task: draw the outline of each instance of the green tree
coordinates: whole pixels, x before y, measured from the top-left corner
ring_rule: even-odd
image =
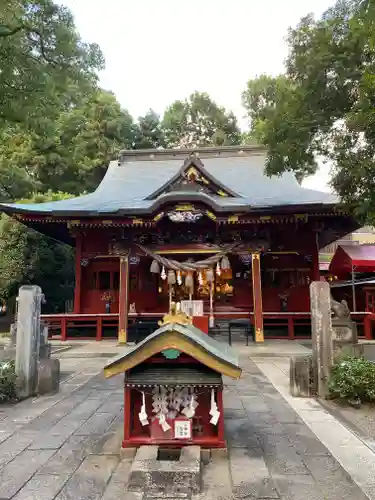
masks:
[[[103,177],[110,160],[115,160],[120,149],[133,147],[136,131],[132,118],[127,111],[122,109],[113,94],[102,90],[96,90],[68,110],[62,112],[54,119],[50,118],[48,126],[37,131],[14,124],[0,130],[0,196],[3,201],[22,197],[26,198],[36,191],[60,190],[76,194],[95,189]]]
[[[317,156],[333,161],[332,186],[358,217],[369,222],[375,222],[375,192],[374,188],[375,166],[375,6],[374,0],[339,0],[331,9],[327,10],[318,21],[310,15],[302,19],[297,28],[289,30],[288,41],[290,50],[286,66],[286,74],[276,78],[263,76],[249,82],[243,96],[244,103],[250,117],[252,130],[269,151],[267,173],[277,175],[287,170],[293,171],[300,177],[313,173],[317,167]]]
[[[241,134],[234,114],[217,105],[210,97],[207,93],[194,92],[189,98],[182,101],[178,100],[171,104],[166,110],[163,117],[162,124],[165,134],[167,146],[172,147],[186,147],[235,144],[241,143]]]
[[[38,284],[46,295],[47,303],[44,310],[51,312],[57,311],[64,312],[65,302],[73,298],[74,282],[74,250],[67,245],[60,243],[25,226],[3,214],[0,219],[0,298],[8,299],[16,295],[20,286],[27,284]],[[36,195],[30,200],[24,201],[37,203],[47,201],[53,201],[70,197],[65,193],[49,193],[42,195]]]
[[[45,188],[55,191],[59,189],[76,194],[81,193],[85,190],[91,191],[97,187],[103,177],[108,165],[109,161],[117,158],[118,152],[122,149],[129,149],[133,147],[135,134],[135,127],[132,117],[127,111],[122,109],[115,96],[109,92],[100,90],[93,93],[79,105],[61,114],[58,119],[55,132],[51,138],[49,143],[45,143],[43,136],[38,143],[39,155],[34,159],[37,161],[36,176]]]
[[[165,136],[160,119],[159,115],[155,113],[151,108],[144,116],[139,117],[136,125],[134,141],[134,149],[148,149],[164,147],[165,145]]]
[[[3,0],[0,10],[0,58],[1,62],[0,81],[0,122],[22,123],[26,124],[33,120],[52,115],[54,109],[59,109],[63,103],[66,106],[71,104],[82,91],[91,90],[97,79],[96,70],[103,68],[103,58],[98,45],[83,42],[76,31],[72,15],[68,9],[49,0]]]

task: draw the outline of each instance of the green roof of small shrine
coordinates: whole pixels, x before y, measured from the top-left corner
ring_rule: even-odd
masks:
[[[178,322],[167,322],[139,343],[132,347],[124,353],[108,361],[104,368],[104,372],[107,378],[123,371],[126,372],[139,364],[153,355],[171,348],[184,352],[199,360],[203,364],[211,368],[220,373],[226,374],[234,378],[238,378],[241,372],[237,355],[231,347],[212,338],[191,324],[182,324]],[[169,345],[172,341],[173,345]]]
[[[151,214],[165,203],[178,201],[201,202],[218,212],[232,212],[233,210],[254,211],[276,207],[319,206],[332,206],[338,202],[337,198],[330,194],[304,188],[298,182],[291,172],[278,177],[267,177],[264,173],[266,161],[266,153],[263,149],[247,146],[237,147],[203,148],[196,149],[125,151],[120,153],[119,160],[111,162],[101,183],[93,193],[71,199],[37,204],[1,204],[0,209],[9,213],[32,213],[44,215],[97,217],[102,216],[141,215]],[[178,178],[184,175],[189,167],[190,160],[202,177],[198,190],[190,189],[191,185],[178,185]]]

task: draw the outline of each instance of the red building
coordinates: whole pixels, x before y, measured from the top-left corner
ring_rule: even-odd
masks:
[[[94,193],[68,200],[28,205],[22,204],[2,205],[2,210],[33,229],[76,247],[76,281],[73,312],[44,316],[54,331],[63,338],[96,336],[97,340],[119,334],[120,341],[125,342],[132,323],[150,318],[156,321],[168,312],[170,301],[201,301],[203,316],[196,320],[204,331],[218,319],[250,318],[258,341],[264,336],[290,338],[309,336],[309,282],[319,279],[318,250],[357,228],[355,221],[338,208],[334,196],[301,187],[292,174],[269,178],[264,175],[265,151],[253,146],[171,150],[124,151],[111,163],[103,180]]]
[[[338,300],[346,300],[351,310],[358,316],[358,314],[364,314],[364,328],[363,333],[367,339],[373,339],[373,326],[375,318],[375,281],[374,277],[375,269],[375,244],[358,244],[356,245],[339,245],[333,257],[329,266],[329,276],[331,281],[332,295]]]

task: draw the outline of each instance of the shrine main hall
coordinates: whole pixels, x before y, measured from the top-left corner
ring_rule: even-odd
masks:
[[[64,340],[72,338],[117,338],[122,343],[129,341],[134,329],[149,324],[155,331],[158,322],[175,304],[192,317],[195,325],[207,333],[225,322],[249,321],[256,342],[268,338],[302,338],[310,336],[309,283],[320,279],[318,254],[320,249],[357,228],[356,222],[341,209],[334,195],[302,187],[291,172],[278,177],[267,177],[264,173],[267,152],[262,148],[249,146],[210,148],[122,151],[117,160],[111,162],[101,183],[93,193],[59,201],[36,204],[1,204],[1,210],[29,227],[75,248],[75,283],[73,309],[43,316],[53,334]]]

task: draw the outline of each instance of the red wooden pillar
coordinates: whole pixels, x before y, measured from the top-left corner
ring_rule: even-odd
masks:
[[[119,319],[118,342],[121,344],[126,344],[127,342],[128,323],[129,297],[129,255],[122,255],[120,258],[120,279],[119,302]]]
[[[221,388],[217,390],[217,395],[216,393],[218,410],[220,413],[220,415],[218,423],[218,441],[219,441],[218,445],[223,448],[224,448],[226,447],[225,440],[224,414],[223,393]]]
[[[261,279],[260,256],[258,252],[252,254],[252,271],[253,293],[254,318],[255,336],[255,342],[264,342],[263,315],[262,300]]]
[[[130,391],[132,390],[128,387],[125,387],[124,392],[124,437],[122,445],[123,448],[130,445],[129,444],[131,431],[130,422],[131,424],[131,396]]]
[[[95,320],[97,321],[96,326],[96,339],[97,341],[101,341],[102,339],[102,319],[104,319],[100,316]]]
[[[81,265],[82,253],[82,234],[77,232],[76,239],[75,265],[75,279],[74,302],[74,314],[80,314],[81,310],[81,281],[82,269]]]
[[[62,341],[66,341],[67,339],[67,319],[66,317],[62,317],[61,320],[61,339]]]
[[[369,314],[364,317],[364,332],[366,340],[372,340],[372,316],[373,315]]]
[[[290,340],[294,340],[294,318],[291,316],[289,316],[288,319],[288,339]]]

